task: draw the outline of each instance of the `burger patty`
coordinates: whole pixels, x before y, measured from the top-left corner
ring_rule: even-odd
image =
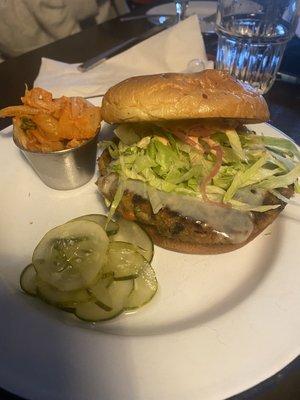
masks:
[[[158,213],[154,214],[150,202],[146,199],[132,192],[125,191],[117,210],[120,213],[127,219],[135,221],[147,227],[156,233],[157,235],[191,244],[198,243],[209,246],[214,245],[227,245],[232,242],[227,236],[215,230],[205,222],[201,221],[197,221],[173,211],[167,207],[163,207]],[[270,193],[267,193],[262,204],[281,204],[278,208],[264,212],[252,212],[254,229],[249,237],[253,238],[269,225],[278,215],[284,208],[286,204]],[[98,164],[101,178],[98,181],[99,189],[108,200],[113,200],[117,188],[118,178],[116,174],[108,174],[107,167],[111,161],[109,153],[106,149],[98,160]],[[288,198],[292,196],[294,192],[292,186],[280,189],[280,193]]]

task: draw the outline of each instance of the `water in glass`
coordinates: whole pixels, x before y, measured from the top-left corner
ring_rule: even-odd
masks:
[[[277,10],[273,10],[269,16],[262,12],[252,13],[237,13],[221,16],[221,22],[217,23],[218,45],[216,64],[216,68],[229,70],[231,74],[244,81],[249,83],[256,88],[262,93],[266,93],[272,85],[275,79],[287,41],[291,38],[291,34],[293,31],[293,21],[286,20],[283,15],[279,16]]]

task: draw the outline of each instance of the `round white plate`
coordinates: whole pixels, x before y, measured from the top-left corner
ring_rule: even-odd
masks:
[[[299,267],[300,203],[290,204],[274,224],[244,248],[228,254],[207,256],[187,255],[170,252],[156,247],[153,263],[159,282],[159,293],[153,301],[135,314],[125,315],[111,322],[91,325],[76,321],[68,314],[57,310],[23,294],[18,283],[20,272],[30,262],[32,251],[43,234],[51,228],[81,214],[103,212],[104,208],[94,184],[96,178],[83,187],[70,191],[56,191],[44,186],[14,145],[10,130],[0,135],[1,182],[0,253],[0,312],[1,318],[0,341],[0,386],[26,398],[44,400],[91,400],[95,399],[108,400],[141,400],[223,399],[248,388],[277,372],[300,353],[300,271]],[[258,133],[281,136],[277,130],[266,124],[259,124],[256,129]]]
[[[214,23],[207,23],[202,19],[216,13],[217,9],[217,1],[190,1],[189,5],[187,9],[187,17],[192,15],[197,14],[199,18],[202,32],[209,32],[214,31]],[[146,12],[146,15],[149,15],[149,18],[152,15],[176,15],[176,11],[174,2],[170,2],[165,4],[159,5],[152,8]],[[151,21],[156,24],[160,24],[165,22],[165,18],[161,17],[159,18],[151,18]]]

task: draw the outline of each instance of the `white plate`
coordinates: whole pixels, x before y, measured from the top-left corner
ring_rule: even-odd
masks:
[[[216,13],[217,9],[217,1],[190,1],[189,5],[187,9],[187,17],[192,15],[197,14],[199,18],[202,32],[209,32],[214,31],[214,23],[207,23],[202,19]],[[174,2],[170,2],[165,4],[159,5],[152,8],[146,12],[146,15],[176,15],[176,11]],[[151,18],[151,21],[156,24],[160,24],[166,20],[162,17],[163,18]]]
[[[104,211],[93,180],[82,188],[71,191],[56,191],[44,186],[13,144],[9,128],[7,134],[0,136],[1,182],[0,258],[1,262],[0,297],[1,328],[0,333],[0,386],[26,398],[44,400],[85,400],[102,399],[142,400],[223,399],[248,388],[277,372],[300,353],[300,272],[299,265],[300,205],[289,205],[275,223],[246,247],[229,254],[210,256],[184,255],[155,248],[154,264],[161,289],[153,302],[135,314],[121,317],[110,323],[90,325],[73,321],[69,315],[51,308],[21,293],[18,284],[20,272],[30,260],[32,251],[43,234],[51,228],[81,214]],[[279,132],[267,124],[261,124],[256,131],[280,137]]]

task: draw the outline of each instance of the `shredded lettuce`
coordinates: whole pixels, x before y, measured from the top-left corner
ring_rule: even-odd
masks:
[[[292,141],[288,139],[282,138],[276,138],[267,136],[249,135],[244,136],[247,143],[252,147],[256,145],[262,145],[268,148],[278,152],[282,155],[286,155],[293,156],[300,160],[300,152],[296,144]]]
[[[247,211],[263,212],[268,211],[272,209],[276,209],[276,208],[280,207],[280,204],[272,205],[251,206],[245,203],[240,202],[236,200],[230,200],[230,202],[229,203],[235,208],[241,211],[249,212]]]
[[[270,194],[271,193],[280,200],[286,203],[289,203],[290,199],[289,199],[284,196],[279,192],[277,190],[273,189],[274,190],[270,190]]]
[[[139,141],[140,137],[134,128],[129,125],[131,124],[122,124],[117,126],[114,130],[114,132],[119,139],[125,144],[127,145],[131,145]]]
[[[148,186],[147,189],[149,201],[150,201],[152,209],[154,213],[154,214],[158,213],[163,206],[164,206],[159,195],[159,191],[150,186]]]
[[[215,164],[215,156],[207,151],[202,152],[176,138],[168,132],[159,127],[143,125],[141,134],[138,124],[124,124],[115,129],[120,141],[117,145],[114,141],[103,142],[102,147],[107,148],[113,160],[109,166],[109,172],[116,172],[120,178],[120,184],[111,207],[112,214],[119,203],[124,190],[124,182],[129,179],[145,182],[148,188],[148,196],[154,212],[158,212],[163,206],[159,196],[159,191],[170,192],[196,197],[202,202],[203,197],[200,188],[202,180],[206,178]],[[217,132],[210,137],[223,151],[223,163],[218,172],[206,186],[206,193],[209,199],[217,202],[230,203],[232,207],[240,210],[261,212],[278,207],[280,205],[262,205],[255,196],[250,195],[251,190],[262,192],[262,201],[267,191],[273,193],[278,199],[284,201],[277,189],[294,184],[296,191],[300,192],[300,185],[298,181],[300,174],[300,153],[296,145],[287,139],[262,136],[257,136],[251,132],[237,132],[231,129],[225,132]]]
[[[113,216],[121,200],[124,193],[125,187],[125,182],[121,179],[119,179],[117,190],[115,194],[114,198],[110,205],[110,209],[108,215],[106,225],[106,227]]]
[[[263,156],[255,162],[252,166],[248,168],[244,171],[239,170],[234,177],[231,184],[226,193],[224,196],[223,201],[226,202],[232,199],[234,195],[237,191],[240,188],[248,185],[248,181],[250,185],[251,184],[251,180],[257,173],[266,163],[268,157],[266,153],[264,156]]]
[[[257,187],[263,188],[268,190],[273,189],[286,187],[294,183],[299,176],[300,174],[300,163],[298,163],[294,168],[294,169],[287,173],[287,174],[279,176],[273,176],[257,184]]]
[[[239,158],[244,161],[247,161],[247,158],[243,149],[241,143],[239,136],[236,131],[236,130],[231,129],[233,130],[226,130],[226,134],[233,151],[236,155]]]
[[[300,193],[300,186],[299,177],[298,180],[295,182],[294,187],[295,187],[295,191],[296,193]]]
[[[270,162],[272,162],[277,166],[283,170],[290,171],[294,168],[294,161],[288,158],[276,153],[272,151],[270,151],[271,159],[270,157]]]
[[[299,161],[300,159],[300,152],[296,145],[290,140],[282,138],[276,138],[265,136],[259,136],[259,137],[266,147],[276,150],[280,153],[282,154],[286,153],[286,154],[290,153],[291,156],[295,156]]]

